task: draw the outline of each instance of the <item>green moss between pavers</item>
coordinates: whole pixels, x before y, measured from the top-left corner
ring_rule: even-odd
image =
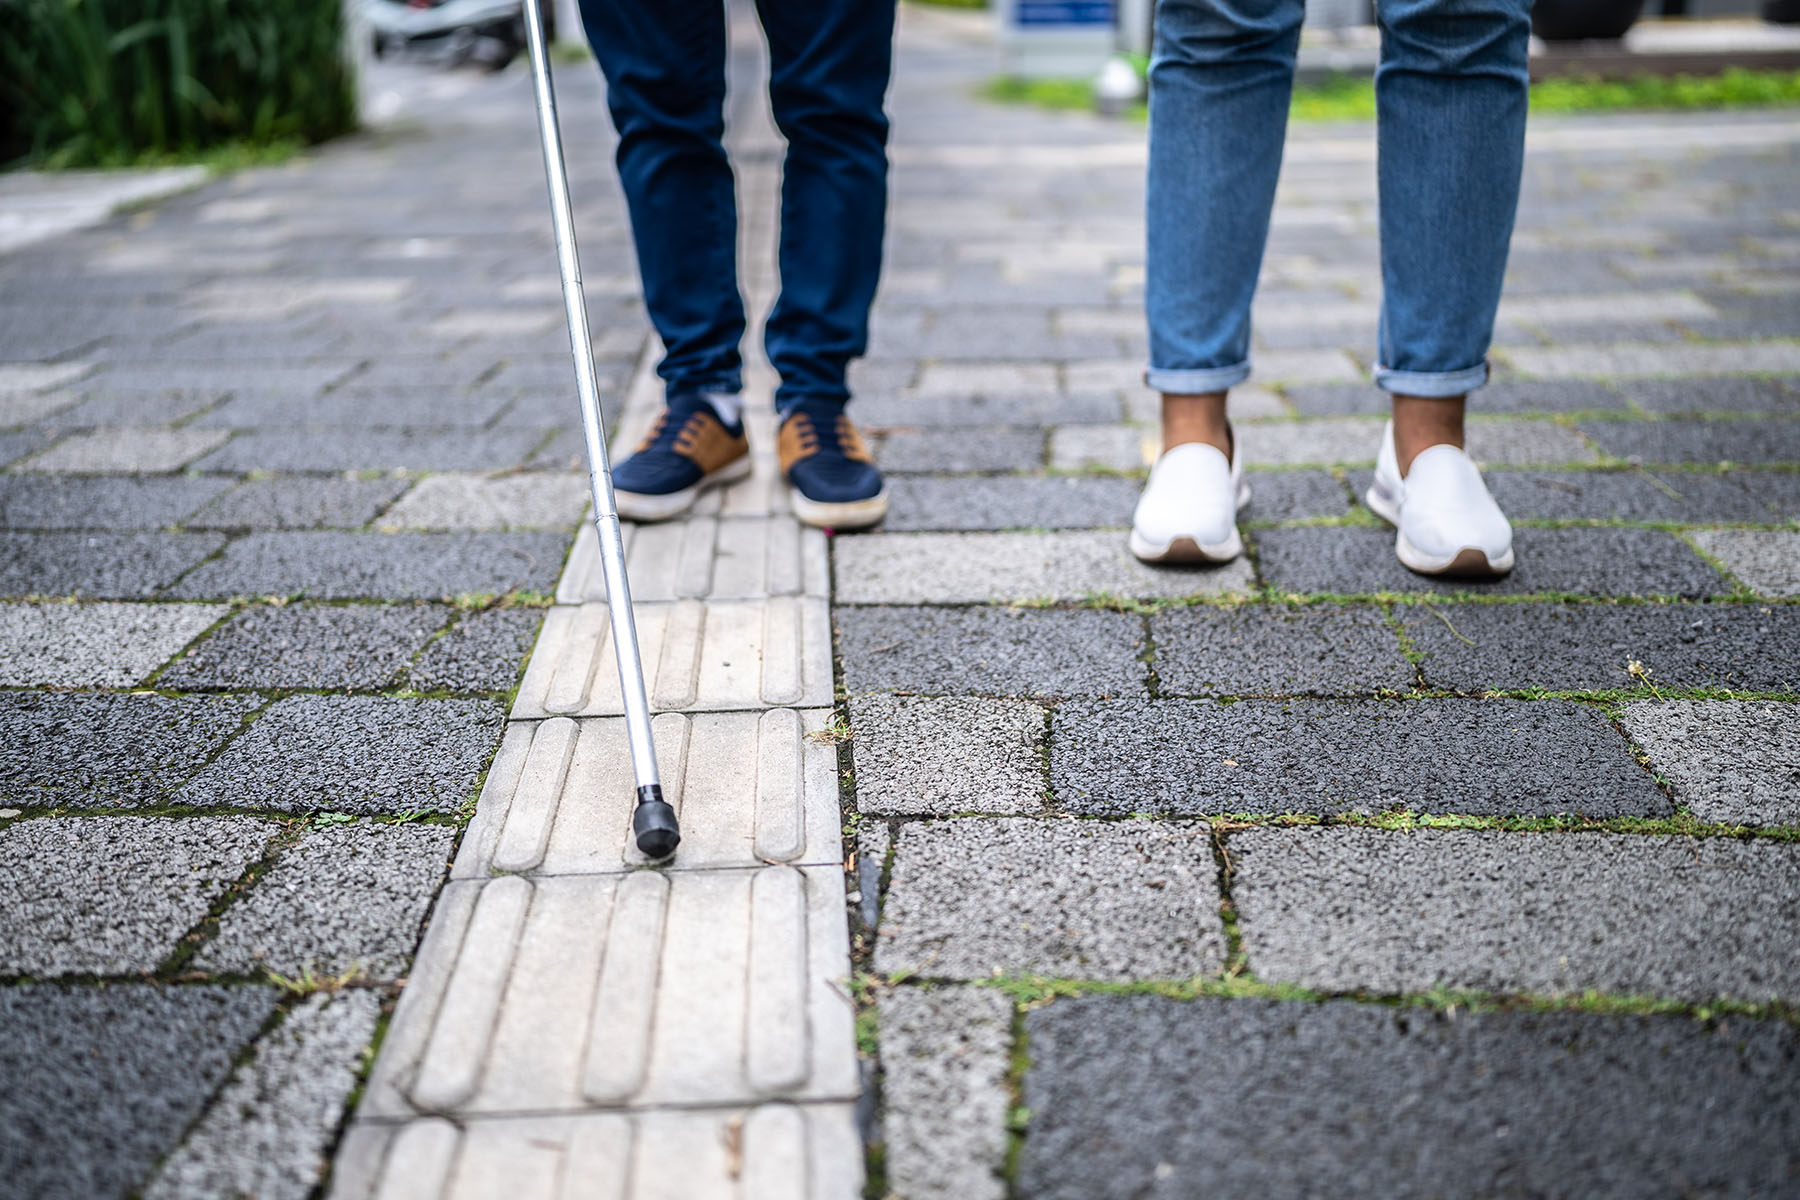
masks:
[[[1016,1194],[1020,1167],[1031,1113],[1024,1103],[1024,1079],[1030,1067],[1029,1033],[1026,1024],[1024,1007],[1015,1000],[1011,1020],[1011,1046],[1004,1083],[1008,1099],[1006,1122],[1007,1143],[1001,1170],[1008,1197]]]
[[[891,825],[966,819],[1034,819],[1104,823],[1136,821],[1210,826],[1215,837],[1226,837],[1222,853],[1228,855],[1230,834],[1247,829],[1349,826],[1402,832],[1442,829],[1482,830],[1523,833],[1601,832],[1635,836],[1672,836],[1800,843],[1800,826],[1780,825],[1757,826],[1703,822],[1683,809],[1666,818],[1622,817],[1611,818],[1502,816],[1420,813],[1397,809],[1371,813],[1344,812],[1327,814],[1303,813],[1223,812],[1170,814],[1166,812],[1010,814],[968,813],[891,817]],[[885,983],[901,983],[912,976],[903,972],[887,977]]]
[[[1151,995],[1181,1001],[1209,998],[1251,998],[1317,1004],[1342,1000],[1394,1008],[1421,1008],[1449,1012],[1581,1012],[1614,1015],[1667,1015],[1709,1021],[1730,1015],[1800,1025],[1800,1009],[1788,1002],[1749,1003],[1723,998],[1697,1003],[1649,995],[1609,993],[1593,989],[1567,994],[1506,993],[1442,987],[1418,993],[1394,994],[1365,991],[1325,992],[1297,985],[1262,981],[1247,973],[1175,980],[1101,981],[1033,975],[998,975],[983,979],[934,982],[991,988],[1011,998],[1022,1012],[1063,999],[1095,995]]]

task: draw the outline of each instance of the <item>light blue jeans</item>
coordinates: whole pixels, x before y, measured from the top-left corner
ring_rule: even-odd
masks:
[[[1381,263],[1383,290],[1375,383],[1392,394],[1457,397],[1482,385],[1517,204],[1527,108],[1529,0],[1380,0],[1381,59],[1377,75]],[[1261,265],[1279,171],[1304,0],[1157,0],[1150,97],[1146,298],[1151,362],[1148,385],[1166,393],[1199,394],[1226,390],[1250,374],[1250,307]]]

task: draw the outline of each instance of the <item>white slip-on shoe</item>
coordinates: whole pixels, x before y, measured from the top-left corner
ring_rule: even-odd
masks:
[[[1446,444],[1431,446],[1416,456],[1404,480],[1399,474],[1391,420],[1385,429],[1374,479],[1365,496],[1370,509],[1397,528],[1396,555],[1407,568],[1424,575],[1501,576],[1514,566],[1511,526],[1487,489],[1477,466],[1462,449]]]
[[[1241,555],[1244,547],[1236,525],[1237,512],[1249,501],[1249,491],[1236,456],[1230,460],[1215,447],[1201,443],[1183,443],[1163,453],[1154,466],[1136,509],[1128,543],[1131,553],[1143,562],[1183,564],[1224,563]]]

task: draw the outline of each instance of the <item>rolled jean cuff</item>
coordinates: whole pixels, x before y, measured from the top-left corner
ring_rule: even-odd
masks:
[[[1428,398],[1451,398],[1464,395],[1483,386],[1488,381],[1489,367],[1485,360],[1473,366],[1450,372],[1425,372],[1403,371],[1377,365],[1374,372],[1374,383],[1387,393]]]
[[[1146,385],[1164,394],[1183,395],[1201,395],[1225,391],[1247,379],[1251,371],[1250,361],[1246,360],[1226,367],[1182,369],[1150,367],[1144,375]]]

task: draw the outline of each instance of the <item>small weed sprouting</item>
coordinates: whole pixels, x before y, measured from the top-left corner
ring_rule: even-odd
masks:
[[[271,983],[285,991],[297,996],[307,996],[320,993],[333,993],[364,983],[365,977],[359,963],[352,963],[347,969],[337,975],[321,976],[309,964],[296,977],[285,976],[273,971],[265,971],[266,976]]]
[[[879,1049],[879,1013],[877,1008],[872,1004],[856,1012],[855,1020],[855,1043],[859,1054],[871,1059],[875,1058]]]
[[[1626,670],[1629,675],[1638,680],[1645,687],[1659,700],[1663,698],[1660,692],[1650,678],[1651,669],[1639,660],[1633,659],[1628,662]]]
[[[353,823],[358,819],[352,814],[341,812],[328,811],[316,814],[309,823],[309,827],[314,830],[321,830]]]
[[[456,609],[463,611],[481,610],[492,607],[502,599],[501,594],[489,592],[462,592],[446,598],[447,602]]]
[[[807,734],[805,740],[811,744],[823,746],[839,746],[852,740],[853,735],[850,725],[841,712],[834,712],[824,726]]]
[[[531,589],[518,589],[508,593],[502,598],[501,607],[510,608],[548,608],[554,605],[555,599],[552,593]]]

